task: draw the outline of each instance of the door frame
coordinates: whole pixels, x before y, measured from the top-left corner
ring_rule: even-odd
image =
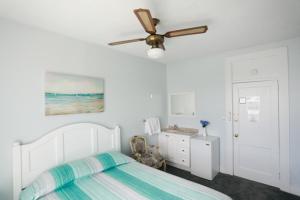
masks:
[[[233,125],[232,121],[233,105],[233,83],[253,82],[260,81],[277,81],[279,89],[278,93],[279,99],[279,147],[279,168],[280,178],[278,187],[282,190],[287,192],[291,192],[290,185],[290,178],[289,137],[289,114],[288,71],[288,54],[287,47],[280,47],[278,48],[256,52],[244,55],[241,55],[227,58],[225,62],[225,131],[224,142],[225,150],[223,153],[223,161],[221,165],[221,172],[233,175],[234,170],[233,159],[233,155],[234,151],[233,146]],[[273,56],[280,60],[281,64],[280,66],[281,68],[278,76],[269,76],[267,75],[262,78],[255,78],[244,80],[234,81],[232,75],[233,77],[232,68],[232,63],[239,60],[248,60],[253,59],[253,60],[267,56]]]

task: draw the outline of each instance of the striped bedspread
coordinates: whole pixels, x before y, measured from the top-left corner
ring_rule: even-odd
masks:
[[[120,164],[103,171],[79,178],[77,178],[72,181],[67,182],[63,185],[58,187],[50,193],[38,197],[38,199],[45,200],[142,200],[146,199],[157,200],[178,200],[182,199],[193,200],[231,200],[228,196],[206,187],[166,173],[149,167],[128,159],[128,162],[122,162]],[[60,175],[55,178],[57,182],[61,182],[61,177],[68,177],[64,173],[68,173],[64,168],[63,172],[60,169]],[[100,161],[106,161],[101,164],[104,166],[110,166],[116,162],[112,159],[108,162],[105,155],[106,158]],[[44,190],[41,186],[41,182],[38,183],[34,190],[36,194],[38,189]],[[114,155],[115,159],[121,160],[119,156]],[[31,187],[31,193],[33,190]]]
[[[229,200],[230,198],[218,192],[205,187],[174,176],[166,173],[143,165],[136,162],[132,162],[124,165],[119,166],[110,170],[77,180],[71,184],[65,186],[54,192],[47,195],[40,199],[47,200],[122,200],[141,200],[145,199],[162,200],[177,200],[181,199],[198,200]]]

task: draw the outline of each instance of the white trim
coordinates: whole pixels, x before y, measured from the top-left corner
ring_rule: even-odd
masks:
[[[231,65],[229,60],[226,60],[225,71],[225,130],[226,132],[224,144],[225,147],[224,154],[222,157],[223,158],[223,162],[221,162],[221,166],[220,168],[221,172],[228,174],[233,175],[233,142],[232,135],[233,131],[232,116],[233,108],[232,97],[233,93],[232,82],[232,72]]]
[[[54,130],[33,142],[26,144],[22,144],[19,142],[14,143],[13,148],[13,190],[14,200],[18,200],[21,190],[26,187],[42,172],[54,166],[73,160],[78,159],[102,152],[113,150],[120,151],[120,128],[117,126],[111,129],[94,123],[77,123],[75,124],[67,125]]]
[[[20,165],[21,167],[21,143],[19,142],[15,142],[13,145],[13,198],[14,200],[18,200],[19,198],[19,193],[21,192],[22,188],[22,181],[21,177],[22,175],[22,171]]]
[[[232,119],[232,84],[240,82],[265,81],[269,80],[274,81],[274,80],[278,81],[279,85],[279,121],[280,143],[280,183],[279,188],[284,191],[290,192],[290,186],[289,153],[289,107],[288,84],[288,62],[287,47],[279,47],[281,48],[272,49],[264,51],[256,52],[245,55],[238,56],[232,57],[226,59],[225,68],[225,100],[226,106],[225,110],[226,118],[226,129],[225,148],[223,160],[221,168],[221,172],[233,175],[233,150]],[[263,77],[244,80],[237,80],[233,81],[232,64],[234,61],[249,60],[267,56],[274,56],[282,58],[281,68],[279,69],[278,76],[267,76]]]

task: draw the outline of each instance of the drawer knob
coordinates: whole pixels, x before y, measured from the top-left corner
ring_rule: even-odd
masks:
[[[183,138],[182,142],[186,141],[184,140]]]
[[[185,162],[183,159],[182,162]]]
[[[258,75],[258,69],[253,69],[250,71],[251,75]]]
[[[208,146],[210,146],[210,144],[208,143],[205,144]]]
[[[182,152],[186,151],[184,150],[183,148]]]

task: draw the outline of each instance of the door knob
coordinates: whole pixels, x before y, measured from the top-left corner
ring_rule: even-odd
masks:
[[[240,136],[237,134],[238,133],[234,134],[234,137],[238,138]]]

